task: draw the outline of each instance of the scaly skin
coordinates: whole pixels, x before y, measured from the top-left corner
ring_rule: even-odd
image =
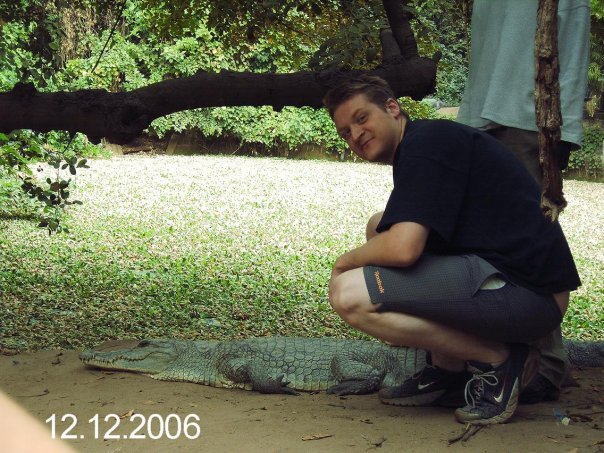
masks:
[[[250,389],[266,393],[296,393],[295,390],[306,391],[328,390],[338,394],[358,394],[375,392],[383,386],[400,385],[408,376],[425,365],[425,352],[416,349],[391,347],[377,342],[326,338],[263,337],[244,340],[223,341],[143,340],[133,348],[105,352],[85,351],[80,354],[80,358],[84,363],[98,368],[138,372],[160,380],[192,382],[217,387],[230,387]]]
[[[102,352],[89,350],[81,353],[80,358],[85,364],[104,369],[138,372],[159,380],[192,382],[217,387],[242,388],[268,393],[286,393],[295,394],[296,390],[305,391],[315,391],[324,390],[341,395],[372,393],[382,387],[400,385],[407,377],[421,369],[425,364],[425,352],[414,348],[392,347],[379,342],[328,338],[263,337],[244,340],[221,341],[159,340],[142,340],[133,348]],[[577,366],[604,366],[604,342],[577,342],[565,340],[571,363]]]
[[[604,367],[604,341],[580,341],[563,339],[563,343],[568,353],[569,361],[572,365],[586,367]]]

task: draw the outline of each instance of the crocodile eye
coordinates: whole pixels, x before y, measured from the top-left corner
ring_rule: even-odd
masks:
[[[141,340],[137,346],[138,347],[144,347],[149,346],[150,342],[147,340]]]

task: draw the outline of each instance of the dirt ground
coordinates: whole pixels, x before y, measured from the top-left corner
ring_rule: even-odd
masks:
[[[442,408],[401,408],[381,404],[376,395],[340,397],[323,393],[297,396],[264,395],[249,391],[212,388],[195,384],[163,382],[130,373],[109,373],[85,367],[78,359],[78,351],[46,351],[8,356],[0,354],[0,388],[42,422],[55,415],[57,436],[64,434],[72,435],[77,439],[66,441],[79,452],[306,452],[427,451],[534,452],[604,452],[604,369],[573,370],[573,375],[581,387],[566,388],[559,401],[520,407],[510,423],[484,428],[466,441],[449,445],[448,441],[463,432],[463,426],[454,421],[451,410]],[[570,417],[566,426],[554,415],[557,411]],[[142,434],[146,439],[123,439],[134,434]],[[98,422],[98,433],[95,433],[95,415]],[[112,432],[116,419],[120,422]],[[144,422],[141,431],[135,429]],[[135,421],[128,420],[131,413]]]

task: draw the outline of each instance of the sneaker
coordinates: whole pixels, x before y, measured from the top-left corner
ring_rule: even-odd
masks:
[[[520,394],[519,399],[520,404],[533,404],[545,401],[558,401],[560,394],[560,390],[544,376],[538,373],[533,380],[529,384]]]
[[[423,369],[409,378],[401,386],[385,387],[380,390],[378,395],[381,401],[385,404],[401,406],[416,406],[439,405],[450,407],[460,407],[463,403],[463,390],[467,382],[473,376],[466,371],[460,372],[453,372],[428,364]]]
[[[539,366],[538,352],[523,344],[512,345],[508,360],[496,368],[488,364],[473,362],[468,362],[468,369],[475,374],[467,384],[465,392],[467,405],[455,411],[455,418],[462,423],[485,425],[506,422],[513,414],[517,408],[520,392],[532,379],[535,375]]]

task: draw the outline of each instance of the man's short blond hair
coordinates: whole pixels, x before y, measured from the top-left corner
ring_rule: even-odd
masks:
[[[346,79],[339,84],[329,90],[323,98],[323,103],[332,118],[336,109],[343,103],[352,97],[358,94],[362,94],[366,96],[369,101],[377,105],[381,108],[386,109],[386,104],[389,99],[393,99],[398,102],[392,89],[386,81],[378,76],[362,75]],[[408,113],[401,109],[401,113],[408,118]]]

